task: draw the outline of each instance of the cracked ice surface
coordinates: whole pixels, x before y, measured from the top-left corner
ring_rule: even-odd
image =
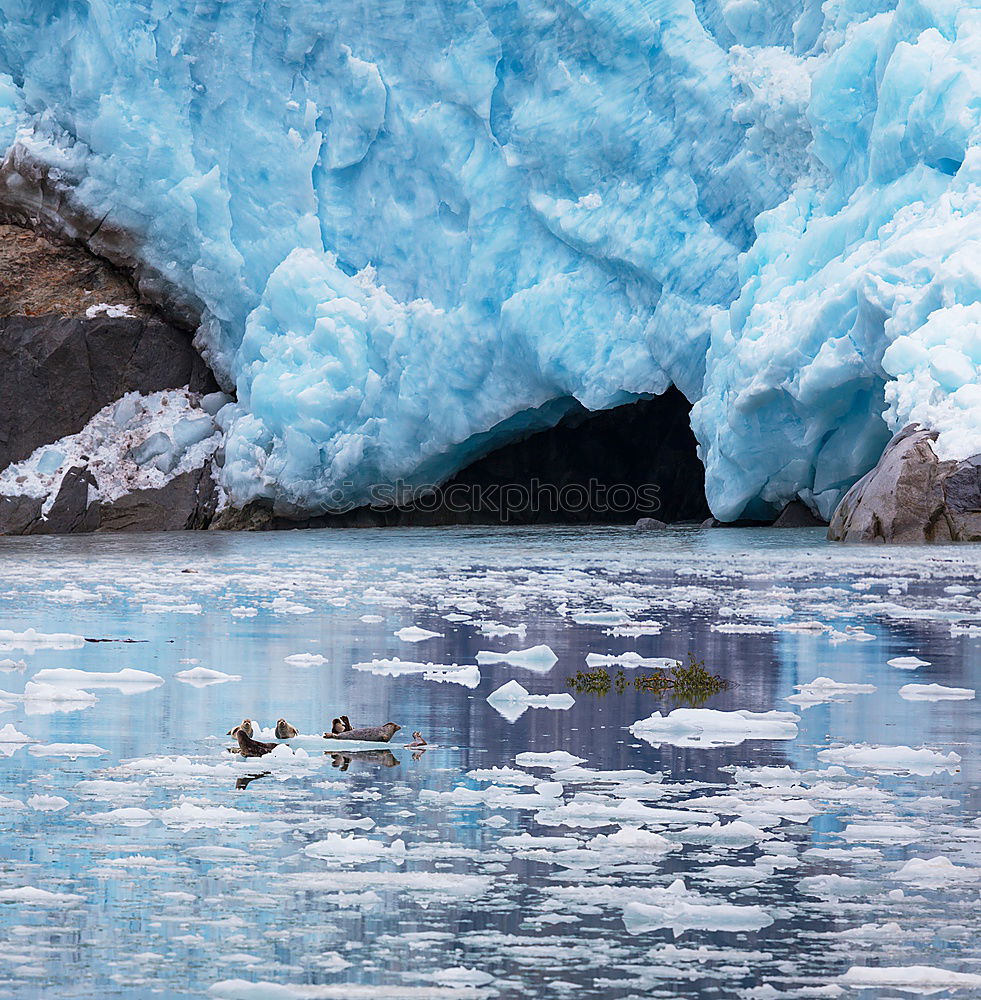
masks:
[[[697,3],[614,0],[576,4],[390,0],[366,17],[359,2],[316,3],[150,4],[111,0],[84,6],[7,5],[0,28],[0,146],[7,151],[5,199],[20,199],[40,173],[59,191],[43,203],[74,214],[60,224],[116,255],[146,264],[147,288],[172,289],[203,316],[198,342],[239,402],[225,410],[225,485],[238,503],[258,494],[306,507],[366,502],[372,483],[440,481],[503,439],[555,422],[574,400],[603,409],[675,384],[693,401],[712,508],[720,517],[761,516],[798,494],[826,516],[846,487],[875,462],[890,429],[915,419],[937,428],[943,457],[977,452],[981,435],[978,238],[979,14],[976,2],[707,0]]]

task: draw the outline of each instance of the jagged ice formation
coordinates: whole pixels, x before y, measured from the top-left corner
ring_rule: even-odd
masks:
[[[365,501],[372,483],[441,481],[503,440],[558,421],[574,402],[599,410],[677,385],[691,400],[712,509],[721,519],[766,516],[798,494],[827,519],[845,489],[874,464],[891,432],[915,419],[940,433],[935,447],[944,459],[981,451],[981,290],[979,117],[981,113],[981,3],[957,0],[524,0],[237,1],[201,0],[8,0],[0,12],[0,204],[7,215],[59,230],[132,269],[144,294],[199,323],[197,344],[237,401],[218,414],[225,433],[223,484],[236,504],[260,495],[300,510]]]

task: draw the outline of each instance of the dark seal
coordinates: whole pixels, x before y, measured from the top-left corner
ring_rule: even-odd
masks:
[[[289,739],[298,735],[298,730],[281,717],[277,722],[275,730],[275,737],[282,740]]]
[[[338,732],[323,733],[326,739],[352,740],[387,743],[401,727],[394,723],[389,722],[381,726],[366,727]]]
[[[243,732],[241,728],[237,727],[236,737],[239,747],[239,752],[245,757],[260,757],[269,753],[279,745],[278,743],[268,743],[254,740]]]

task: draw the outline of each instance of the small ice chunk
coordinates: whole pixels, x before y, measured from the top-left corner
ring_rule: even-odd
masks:
[[[636,722],[629,729],[631,734],[655,745],[663,743],[681,747],[735,746],[749,740],[789,740],[797,737],[800,717],[794,714],[775,711],[756,713],[749,711],[723,711],[707,709],[681,709],[672,710],[666,717],[656,712],[647,719]]]
[[[129,691],[156,687],[164,683],[163,678],[151,672],[128,668],[113,672],[98,672],[67,668],[49,668],[38,671],[32,680],[51,685],[69,685],[81,688],[116,688],[122,691]]]
[[[84,756],[98,756],[108,753],[105,749],[93,744],[69,743],[55,743],[46,745],[36,744],[29,746],[29,753],[38,756],[63,756],[73,759]]]
[[[223,407],[232,401],[230,396],[222,392],[214,392],[202,396],[199,404],[202,410],[213,416]]]
[[[233,681],[241,681],[241,676],[226,673],[208,668],[199,666],[178,672],[175,676],[177,680],[193,686],[200,687]]]
[[[907,684],[899,689],[899,695],[906,700],[917,701],[969,700],[976,698],[976,691],[972,689],[955,687],[948,687],[934,683],[932,684]]]
[[[284,658],[285,662],[293,666],[308,667],[318,666],[327,663],[329,659],[320,654],[310,653],[298,653],[289,655]]]
[[[914,749],[908,746],[887,746],[847,745],[841,747],[825,749],[817,752],[820,759],[847,767],[887,773],[899,773],[906,772],[926,776],[941,770],[955,770],[962,759],[956,752],[945,753],[924,747]]]
[[[27,805],[31,808],[38,811],[59,811],[65,808],[69,805],[69,801],[61,796],[53,795],[36,794],[27,799]]]
[[[38,460],[36,468],[38,473],[45,476],[50,476],[57,472],[65,460],[65,453],[55,448],[47,448]]]
[[[535,646],[520,650],[512,650],[507,652],[487,651],[479,651],[476,657],[478,664],[490,664],[503,663],[525,669],[537,673],[547,673],[559,659],[548,645],[540,644]]]
[[[903,656],[893,658],[887,661],[887,664],[896,668],[906,670],[915,670],[921,667],[931,665],[929,661],[926,661],[914,656]]]
[[[874,693],[876,689],[875,685],[839,682],[827,677],[821,676],[810,682],[795,687],[799,694],[786,697],[785,701],[807,708],[818,704],[851,700],[853,695]]]
[[[838,980],[844,985],[860,989],[878,989],[887,988],[919,992],[939,992],[951,989],[970,989],[981,988],[981,974],[956,972],[929,966],[912,966],[894,967],[880,966],[868,967],[853,966]]]
[[[406,642],[415,643],[436,637],[442,637],[443,634],[425,629],[417,626],[408,626],[398,630],[393,634],[400,640]]]
[[[0,629],[0,650],[19,649],[32,654],[39,649],[71,649],[83,647],[85,641],[83,636],[65,633],[39,633],[33,628],[29,628],[22,632]]]
[[[0,889],[0,903],[9,903],[21,906],[39,906],[57,908],[72,907],[85,902],[84,897],[75,894],[54,892],[29,886],[7,889]]]
[[[93,319],[101,315],[104,315],[109,318],[132,318],[133,314],[130,306],[122,303],[112,304],[103,302],[88,307],[85,312],[86,318]]]
[[[0,731],[0,743],[9,744],[25,744],[38,742],[36,740],[18,731],[13,725],[8,723]]]
[[[544,753],[527,751],[518,754],[515,759],[519,767],[530,768],[547,768],[555,771],[585,763],[585,759],[577,757],[563,750],[556,750],[551,752]]]

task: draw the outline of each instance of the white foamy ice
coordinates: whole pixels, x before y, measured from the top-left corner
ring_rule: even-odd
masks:
[[[394,633],[395,637],[405,642],[416,643],[432,638],[439,637],[443,637],[443,634],[425,629],[417,626],[409,626],[399,629]]]
[[[376,675],[395,677],[420,674],[427,680],[460,684],[469,689],[477,688],[481,680],[479,669],[476,665],[442,664],[426,663],[410,661],[403,661],[396,657],[388,659],[378,659],[352,664],[353,669],[372,673]]]
[[[543,695],[531,695],[516,679],[507,682],[489,695],[486,700],[493,708],[509,722],[514,722],[529,708],[541,708],[557,710],[567,710],[575,704],[574,698],[569,693],[558,693]]]
[[[836,644],[848,641],[857,641],[862,642],[875,641],[877,637],[873,634],[867,632],[863,626],[852,625],[848,625],[842,630],[832,630],[827,635],[832,644]]]
[[[322,665],[328,662],[328,658],[320,654],[310,653],[297,653],[289,655],[284,658],[284,662],[292,666],[306,667],[310,667]]]
[[[55,795],[35,794],[28,798],[27,805],[32,809],[39,811],[59,811],[65,808],[69,805],[69,801],[63,797]]]
[[[919,701],[969,700],[976,698],[976,691],[972,689],[955,687],[949,687],[934,683],[930,684],[907,684],[899,689],[899,695],[906,700]]]
[[[25,744],[38,742],[38,741],[18,731],[13,725],[8,723],[0,729],[0,744]]]
[[[14,661],[12,658],[4,658],[0,660],[0,671],[7,672],[16,671],[21,672],[26,670],[27,664],[23,659]]]
[[[15,904],[19,906],[39,906],[51,908],[61,908],[72,907],[85,902],[84,897],[76,894],[54,892],[30,886],[23,886],[9,889],[0,889],[0,904],[5,903]]]
[[[198,687],[204,687],[209,685],[241,680],[241,676],[226,673],[208,668],[198,666],[176,673],[175,678],[183,683]]]
[[[776,711],[757,713],[749,711],[726,711],[707,709],[691,709],[679,708],[664,716],[657,711],[647,719],[636,722],[629,728],[631,734],[654,745],[665,743],[680,747],[737,746],[747,740],[789,740],[797,737],[800,715]]]
[[[376,840],[350,835],[329,833],[325,840],[308,844],[303,850],[309,857],[346,863],[359,864],[384,860],[389,863],[404,864],[406,856],[406,847],[404,841],[399,838],[388,845]]]
[[[70,649],[79,648],[84,645],[84,637],[67,633],[55,633],[47,634],[38,632],[32,627],[22,632],[0,629],[0,650],[10,650],[15,649],[22,650],[28,653],[33,653],[40,649]]]
[[[47,684],[30,681],[25,686],[23,697],[25,709],[28,714],[51,714],[57,712],[74,712],[96,705],[98,698],[88,691],[57,685]]]
[[[124,692],[132,692],[137,690],[154,688],[164,683],[163,678],[151,672],[127,668],[114,672],[98,672],[67,668],[47,668],[34,673],[33,680],[50,685],[61,685],[72,686],[83,689],[96,688],[115,688]]]
[[[773,917],[758,905],[737,905],[724,902],[717,902],[689,891],[683,880],[678,879],[665,889],[651,891],[651,895],[657,894],[660,898],[650,903],[635,901],[628,902],[623,909],[623,920],[628,933],[635,934],[665,928],[672,930],[676,937],[688,930],[709,930],[735,932],[759,930],[773,924]]]
[[[677,659],[668,657],[644,657],[633,651],[616,654],[605,654],[591,653],[586,656],[586,662],[589,667],[596,667],[617,666],[629,669],[643,668],[660,669],[670,669],[680,664]]]
[[[818,757],[827,762],[857,769],[888,773],[899,773],[906,772],[926,776],[945,769],[954,770],[962,758],[954,751],[947,753],[924,747],[914,749],[906,745],[896,746],[847,745],[818,751]]]
[[[897,880],[906,882],[925,888],[937,887],[981,880],[981,869],[955,865],[946,857],[938,856],[928,859],[914,857],[909,860],[891,876]]]
[[[887,664],[897,669],[910,670],[915,670],[921,667],[931,665],[929,661],[923,660],[915,656],[903,656],[893,658],[887,661]]]
[[[821,676],[810,682],[800,685],[794,685],[799,694],[786,697],[785,701],[805,708],[824,703],[850,700],[854,695],[874,693],[876,689],[875,685],[839,682],[827,677]]]
[[[544,674],[550,671],[559,658],[548,645],[540,644],[520,650],[512,650],[507,652],[489,651],[479,651],[476,657],[478,664],[483,665],[497,664],[502,663],[521,668],[536,673]]]
[[[927,966],[913,966],[895,967],[877,966],[873,967],[853,966],[838,980],[844,985],[859,989],[875,989],[888,988],[925,993],[939,992],[949,989],[968,989],[981,988],[981,975],[973,973],[963,973]]]

